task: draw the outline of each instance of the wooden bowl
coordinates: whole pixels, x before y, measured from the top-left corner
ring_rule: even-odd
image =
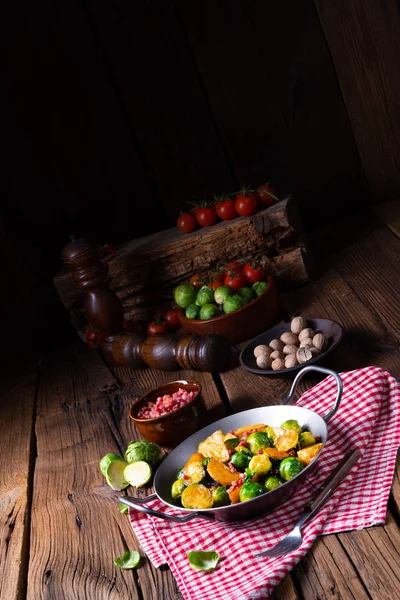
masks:
[[[182,441],[194,433],[203,426],[206,409],[202,399],[200,382],[186,380],[176,380],[162,385],[152,389],[134,401],[131,406],[129,416],[134,422],[142,437],[149,441],[164,446],[174,447]],[[166,394],[172,394],[178,391],[179,387],[188,391],[197,391],[197,395],[190,403],[176,411],[153,419],[140,419],[136,417],[138,410],[149,402],[156,402],[157,398]]]
[[[187,319],[181,309],[179,315],[181,326],[185,332],[202,336],[208,334],[218,334],[222,336],[231,344],[236,344],[249,339],[263,330],[275,320],[279,317],[279,297],[275,281],[271,276],[267,276],[268,286],[264,293],[235,312],[226,315],[222,315],[209,320]]]
[[[239,359],[241,366],[250,372],[259,375],[269,376],[284,375],[297,372],[305,366],[319,362],[337,347],[343,337],[344,331],[342,326],[334,321],[323,319],[307,319],[307,327],[312,328],[315,332],[319,332],[324,334],[328,341],[328,346],[325,351],[303,364],[290,368],[279,370],[265,369],[261,369],[257,366],[254,351],[255,347],[259,345],[268,345],[274,339],[279,339],[282,334],[291,331],[289,322],[273,328],[259,335],[246,345],[240,354]]]

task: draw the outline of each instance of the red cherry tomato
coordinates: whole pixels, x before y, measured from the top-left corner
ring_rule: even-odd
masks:
[[[226,276],[224,281],[224,285],[230,287],[236,292],[240,289],[246,286],[248,282],[246,278],[243,273],[233,273],[232,275],[228,275]]]
[[[216,204],[216,211],[219,218],[225,221],[231,220],[237,217],[238,214],[235,208],[235,202],[231,199],[226,199]]]
[[[256,211],[257,207],[257,201],[254,195],[250,193],[240,193],[236,196],[235,207],[238,214],[242,216],[249,216],[253,215]]]
[[[211,226],[215,224],[217,220],[217,215],[216,210],[214,206],[207,206],[205,207],[201,207],[196,210],[196,217],[197,221],[201,226],[206,227]]]
[[[157,319],[155,320],[150,322],[147,326],[147,334],[150,336],[162,333],[166,333],[169,331],[167,323],[159,321]]]
[[[239,261],[232,261],[227,264],[225,274],[224,272],[225,277],[234,274],[238,274],[242,273],[243,269],[243,267]]]
[[[270,206],[277,201],[276,193],[273,187],[267,183],[267,184],[258,187],[256,192],[256,196],[259,206],[265,208]]]
[[[178,228],[181,231],[185,233],[191,233],[196,229],[197,225],[196,216],[192,213],[182,213],[178,218],[176,224]]]
[[[103,340],[104,336],[99,332],[95,330],[92,329],[88,329],[86,333],[86,337],[87,343],[91,348],[99,348]]]
[[[167,311],[163,314],[163,320],[168,326],[170,330],[174,330],[179,329],[180,325],[180,321],[178,311],[172,309]]]
[[[213,289],[214,292],[220,287],[224,284],[224,280],[222,281],[215,279],[208,285]]]
[[[197,288],[200,289],[204,284],[204,280],[200,274],[195,274],[191,276],[189,282]]]
[[[249,283],[253,284],[257,282],[261,281],[265,279],[265,273],[263,268],[258,266],[254,263],[249,262],[245,265],[243,269],[243,273],[247,279]]]

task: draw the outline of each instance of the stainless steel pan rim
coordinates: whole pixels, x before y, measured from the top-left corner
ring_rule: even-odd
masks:
[[[299,372],[294,380],[290,391],[281,405],[266,406],[248,410],[225,417],[205,427],[191,436],[172,451],[159,467],[154,478],[154,485],[155,493],[145,498],[138,498],[127,496],[120,497],[121,502],[141,512],[164,519],[179,522],[185,522],[197,517],[209,520],[240,520],[253,517],[278,507],[291,497],[301,485],[306,475],[319,459],[323,451],[295,477],[273,490],[246,502],[208,510],[188,509],[176,506],[170,496],[170,489],[175,476],[178,470],[186,461],[189,455],[197,450],[198,443],[202,441],[217,429],[227,430],[235,429],[241,426],[265,422],[269,425],[276,427],[289,418],[297,419],[304,428],[308,426],[314,435],[320,436],[325,447],[328,437],[327,423],[338,410],[342,394],[342,382],[338,374],[331,370],[311,365],[305,367]],[[307,408],[284,405],[294,398],[298,383],[306,373],[314,371],[333,376],[337,384],[337,392],[333,408],[323,417]],[[168,506],[186,513],[183,517],[157,512],[144,505],[157,497]]]

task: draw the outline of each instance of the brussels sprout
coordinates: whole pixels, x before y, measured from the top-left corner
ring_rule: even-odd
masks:
[[[214,295],[214,299],[217,304],[222,305],[229,297],[233,295],[233,289],[227,286],[221,286],[215,291]]]
[[[273,428],[269,426],[268,426],[264,429],[264,433],[266,433],[269,439],[271,447],[275,445],[276,437],[277,437],[275,432]]]
[[[306,431],[300,434],[299,441],[300,447],[303,448],[314,445],[316,442],[314,437],[312,433],[308,431]]]
[[[264,432],[254,432],[248,436],[247,440],[250,450],[252,454],[257,454],[258,450],[266,448],[271,446],[270,440],[268,434]]]
[[[252,288],[259,297],[262,293],[264,293],[268,286],[268,282],[266,281],[261,281],[254,284],[253,284]]]
[[[205,320],[214,318],[220,315],[219,311],[216,305],[214,304],[209,303],[204,305],[203,305],[200,310],[200,314],[199,315],[200,319]]]
[[[202,286],[198,292],[197,295],[196,300],[196,304],[201,307],[207,304],[213,303],[214,299],[214,294],[213,289],[207,286]]]
[[[250,288],[244,288],[238,289],[238,294],[242,299],[245,304],[249,303],[250,302],[256,298],[257,296],[256,292]]]
[[[186,308],[185,313],[186,318],[191,319],[198,319],[200,310],[198,306],[195,304],[191,304]]]
[[[282,485],[283,481],[276,476],[275,475],[271,475],[266,479],[265,484],[265,488],[269,491],[270,491]]]
[[[187,308],[191,304],[195,303],[197,295],[197,290],[195,286],[191,284],[187,283],[186,284],[182,284],[177,287],[174,292],[174,298],[177,305],[182,308]]]
[[[259,475],[265,475],[272,469],[272,464],[269,458],[266,454],[257,454],[252,457],[248,466],[251,472],[254,472]]]
[[[238,451],[231,455],[231,461],[230,461],[237,470],[240,471],[244,472],[245,470],[248,466],[252,457],[249,451]]]
[[[289,457],[282,460],[280,464],[279,471],[280,475],[283,479],[287,481],[296,476],[304,468],[304,464],[299,460],[295,457]]]
[[[212,495],[214,503],[213,506],[216,507],[221,506],[225,506],[230,504],[230,499],[225,486],[219,486],[212,491]]]
[[[141,461],[147,462],[149,465],[154,466],[161,461],[162,456],[162,452],[160,447],[156,444],[145,440],[141,440],[137,442],[131,441],[128,446],[125,454],[127,462],[129,463]]]
[[[241,487],[239,495],[240,501],[243,502],[249,500],[258,496],[266,492],[265,487],[260,484],[252,481],[248,481]]]
[[[242,299],[239,295],[235,294],[231,296],[223,303],[223,310],[225,314],[229,314],[239,309],[243,306],[243,301]]]
[[[302,433],[302,428],[299,424],[297,420],[288,420],[281,424],[281,428],[286,429],[286,430],[289,429],[295,430],[299,435]]]
[[[186,486],[185,485],[182,480],[183,479],[178,479],[172,484],[171,491],[171,495],[173,499],[176,499],[180,497],[182,493]]]
[[[109,464],[114,460],[118,459],[123,460],[121,456],[114,453],[109,453],[104,456],[101,459],[99,464],[101,473],[105,476],[106,476],[107,469]]]
[[[238,445],[240,441],[241,440],[237,437],[232,437],[225,440],[225,445],[228,449],[229,450],[234,450]]]

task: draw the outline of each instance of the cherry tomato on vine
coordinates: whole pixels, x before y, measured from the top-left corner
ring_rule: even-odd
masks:
[[[258,187],[256,191],[256,196],[259,206],[265,208],[270,206],[277,201],[276,193],[273,187],[267,183],[263,185]]]
[[[220,287],[223,285],[224,285],[224,280],[221,281],[221,280],[214,279],[209,285],[213,290],[214,292]]]
[[[180,321],[178,311],[172,309],[167,311],[163,314],[163,321],[167,324],[169,329],[171,330],[175,330],[179,328],[180,326]]]
[[[257,201],[255,197],[252,193],[240,193],[236,196],[235,207],[237,213],[241,216],[251,216],[256,212],[257,208]]]
[[[199,289],[204,285],[205,285],[203,277],[199,274],[195,274],[191,276],[189,280],[189,283],[193,285],[197,288]]]
[[[99,348],[103,340],[104,336],[99,332],[95,330],[91,329],[90,329],[86,331],[86,336],[87,344],[92,348]]]
[[[249,283],[253,284],[257,282],[265,280],[265,273],[262,267],[258,266],[254,263],[249,262],[245,265],[243,269],[243,273],[247,279]]]
[[[230,287],[236,292],[240,289],[246,286],[248,282],[246,278],[243,273],[233,273],[230,275],[225,276],[224,285]]]
[[[187,233],[191,233],[196,229],[197,225],[196,216],[192,213],[182,213],[177,220],[176,225],[181,232]]]
[[[204,206],[206,207],[201,207],[196,210],[196,217],[197,221],[201,226],[206,227],[211,226],[215,224],[217,220],[217,214],[216,210],[214,206]]]
[[[147,334],[150,336],[162,333],[166,333],[169,331],[167,323],[163,322],[160,319],[156,319],[147,324]]]
[[[216,204],[216,211],[219,218],[225,221],[231,220],[237,217],[238,214],[235,208],[235,202],[231,199],[226,199]]]
[[[227,264],[226,268],[225,273],[224,272],[225,277],[233,274],[241,274],[243,270],[243,265],[238,261],[232,261]]]

